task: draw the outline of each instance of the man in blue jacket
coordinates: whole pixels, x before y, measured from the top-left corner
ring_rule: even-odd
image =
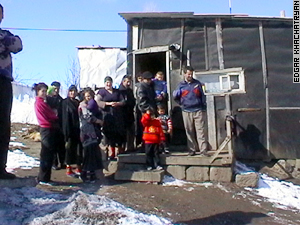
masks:
[[[187,142],[189,150],[189,155],[192,156],[196,154],[196,151],[200,151],[200,155],[207,156],[207,143],[204,131],[205,127],[205,123],[206,99],[202,89],[202,83],[199,81],[193,78],[193,74],[194,70],[191,66],[184,67],[184,81],[180,82],[177,88],[173,93],[174,100],[181,106],[183,119],[187,137]]]

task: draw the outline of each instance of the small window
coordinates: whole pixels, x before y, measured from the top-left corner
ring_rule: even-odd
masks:
[[[204,90],[206,94],[211,94],[218,95],[226,93],[234,94],[235,93],[245,93],[245,88],[244,71],[240,68],[229,68],[231,69],[227,69],[215,71],[199,72],[195,72],[195,77],[203,83],[205,87]]]

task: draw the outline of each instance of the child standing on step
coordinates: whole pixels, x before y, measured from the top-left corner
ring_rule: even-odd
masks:
[[[159,145],[166,140],[162,129],[161,123],[159,119],[155,118],[154,109],[150,108],[143,114],[141,121],[144,128],[143,135],[143,139],[145,143],[145,147],[146,159],[147,170],[158,169],[156,170],[161,170],[163,169],[160,164],[159,153]]]
[[[165,136],[165,140],[162,144],[162,152],[168,154],[169,152],[169,147],[171,139],[172,131],[172,122],[170,118],[166,113],[166,110],[164,105],[160,104],[157,106],[158,118],[160,121],[162,126],[163,132]]]

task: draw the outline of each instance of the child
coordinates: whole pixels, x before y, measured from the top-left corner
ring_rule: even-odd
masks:
[[[157,106],[158,110],[158,119],[160,120],[165,137],[165,142],[163,142],[163,152],[165,153],[169,153],[169,149],[170,141],[172,133],[172,122],[169,116],[165,113],[166,111],[164,105],[161,104]]]
[[[40,164],[39,175],[38,173],[37,181],[42,185],[51,185],[51,181],[50,179],[51,175],[51,171],[54,155],[58,146],[58,142],[59,126],[59,121],[57,116],[50,106],[48,105],[46,99],[47,95],[47,90],[48,86],[44,83],[37,83],[39,84],[34,84],[33,88],[36,94],[35,111],[40,128],[41,140]]]
[[[90,93],[92,93],[91,99],[87,102],[87,109],[92,113],[92,117],[93,116],[100,120],[103,120],[103,115],[100,109],[99,108],[97,103],[94,98],[94,93],[92,89],[88,88],[85,88],[87,89],[83,92],[87,92],[88,89]],[[98,124],[94,124],[96,133],[97,134],[99,145],[103,136],[101,132],[102,125]]]
[[[164,73],[160,71],[159,70],[156,74],[154,79],[153,79],[155,94],[156,92],[156,100],[158,104],[162,104],[161,103],[165,104],[167,101],[167,85],[165,80],[164,82]]]
[[[153,109],[148,109],[143,115],[141,121],[144,128],[143,137],[143,139],[145,143],[145,148],[146,158],[147,170],[158,169],[156,170],[160,170],[164,169],[160,166],[159,151],[159,146],[165,139],[161,124],[159,120],[155,118],[154,111]]]
[[[88,104],[90,100],[94,98],[94,93],[92,89],[87,89],[83,91],[84,97],[83,101],[80,103],[78,111],[79,111],[80,127],[80,137],[82,142],[83,148],[83,160],[81,178],[84,182],[90,181],[88,182],[94,183],[96,179],[95,171],[103,168],[101,150],[100,152],[99,143],[100,142],[95,127],[98,124],[102,125],[103,121],[99,119],[92,115],[92,112],[88,108]],[[88,173],[90,177],[88,180]]]

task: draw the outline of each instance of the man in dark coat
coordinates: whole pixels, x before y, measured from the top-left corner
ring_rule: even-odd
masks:
[[[130,86],[131,86],[131,76],[129,75],[125,75],[122,80],[122,82],[120,85],[119,90],[124,99],[125,103],[123,107],[124,125],[125,125],[126,133],[126,146],[124,146],[126,151],[130,152],[134,151],[134,129],[135,131],[134,122],[134,112],[135,102],[136,100],[134,96],[133,91]]]
[[[145,113],[146,111],[151,109],[152,111],[156,113],[157,112],[156,107],[156,95],[154,89],[154,87],[152,81],[153,75],[148,71],[147,71],[142,74],[142,76],[143,80],[140,85],[138,92],[138,106],[142,113]]]

